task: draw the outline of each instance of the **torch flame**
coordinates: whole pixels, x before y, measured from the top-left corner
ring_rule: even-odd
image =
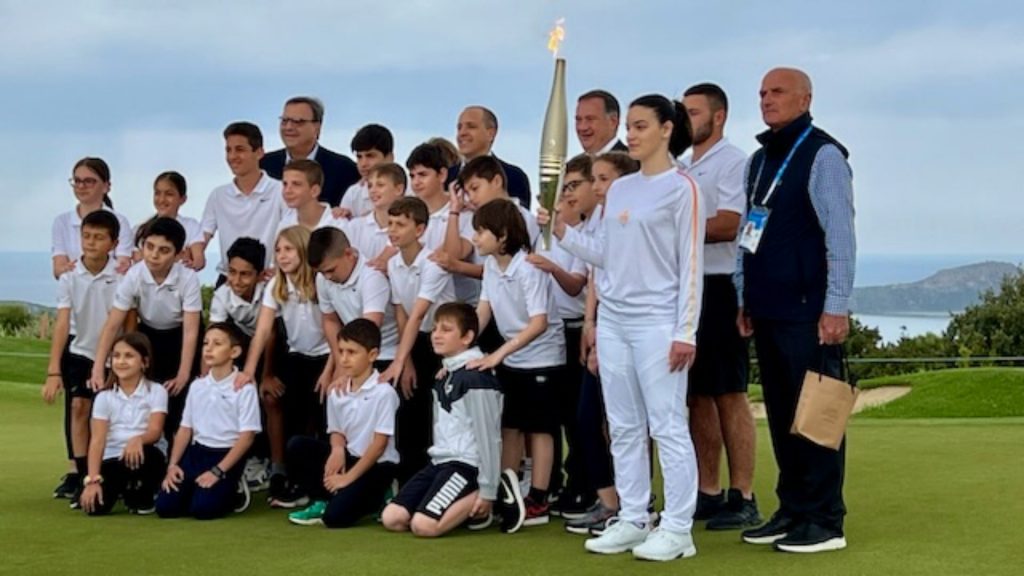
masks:
[[[553,55],[553,57],[557,58],[559,47],[565,36],[565,30],[563,26],[565,19],[560,17],[556,22],[554,27],[549,34],[548,49]]]

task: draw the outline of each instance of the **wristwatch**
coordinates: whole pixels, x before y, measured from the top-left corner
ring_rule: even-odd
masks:
[[[208,470],[216,477],[219,479],[224,479],[225,473],[219,466],[215,465]]]
[[[103,476],[99,475],[93,477],[86,475],[83,480],[83,486],[88,486],[92,484],[103,484]]]

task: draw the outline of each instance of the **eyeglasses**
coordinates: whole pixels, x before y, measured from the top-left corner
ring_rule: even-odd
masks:
[[[83,178],[75,178],[73,177],[68,180],[69,184],[73,187],[90,187],[94,186],[100,182],[99,179],[90,177],[82,179]]]
[[[562,186],[562,193],[571,193],[575,191],[579,186],[590,181],[585,179],[580,179],[567,182]]]
[[[294,126],[300,128],[310,123],[315,123],[316,121],[312,119],[306,119],[292,118],[283,116],[279,118],[281,126],[293,125]]]

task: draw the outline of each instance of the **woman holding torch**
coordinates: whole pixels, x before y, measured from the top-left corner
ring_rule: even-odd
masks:
[[[637,558],[663,561],[697,554],[690,534],[697,493],[697,470],[686,410],[687,371],[695,359],[703,276],[703,247],[705,216],[697,185],[673,161],[692,143],[686,110],[661,95],[648,95],[631,102],[627,117],[628,154],[641,163],[641,171],[615,181],[608,192],[604,217],[595,237],[586,237],[554,217],[554,233],[564,249],[603,269],[597,284],[600,303],[597,325],[597,347],[615,471],[615,485],[622,503],[618,520],[599,537],[586,540],[586,550],[611,555],[631,550]],[[665,505],[659,527],[652,529],[647,510],[651,487],[647,443],[648,430],[657,443],[665,491]]]

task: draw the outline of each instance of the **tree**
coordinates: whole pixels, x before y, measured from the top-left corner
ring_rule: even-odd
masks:
[[[999,291],[988,291],[983,294],[979,303],[954,316],[945,335],[951,346],[951,352],[961,357],[972,356],[1015,356],[1024,354],[1024,271],[1004,278]]]

